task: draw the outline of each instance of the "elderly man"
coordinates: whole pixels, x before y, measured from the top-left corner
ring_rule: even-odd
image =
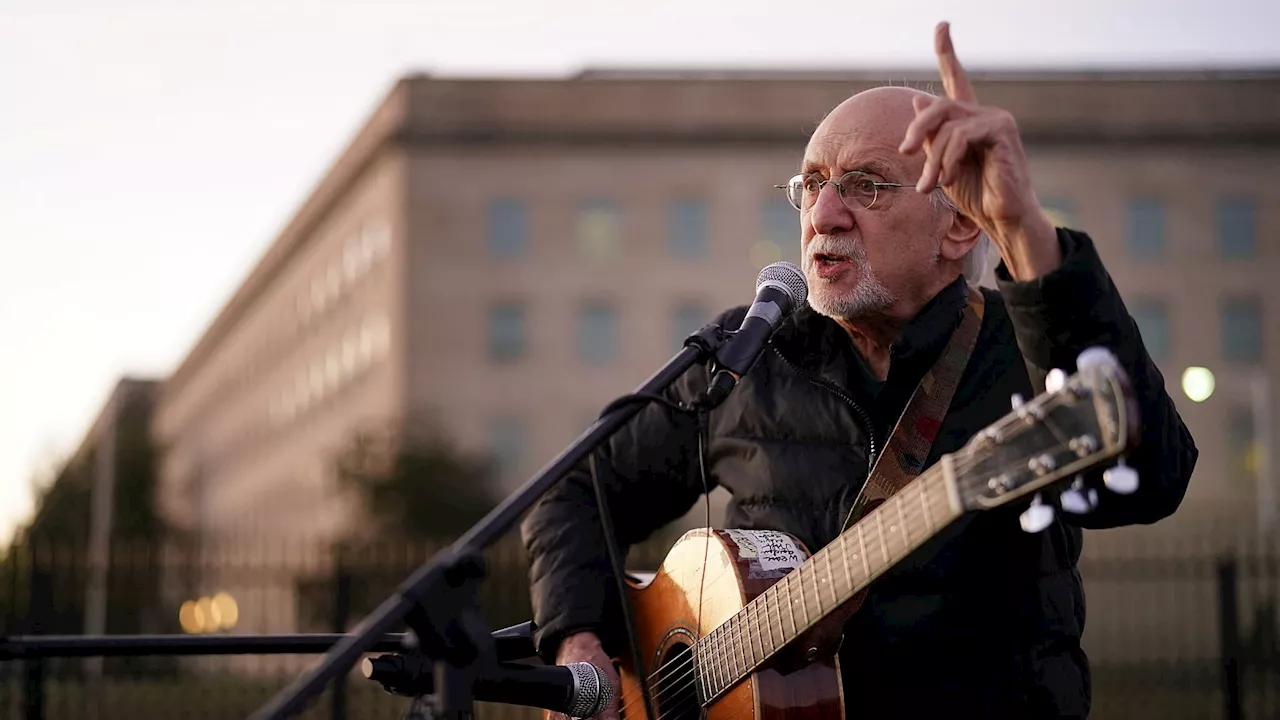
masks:
[[[784,187],[800,215],[804,270],[810,287],[809,304],[784,322],[757,363],[710,420],[708,460],[712,481],[731,492],[726,528],[785,530],[816,551],[838,535],[874,460],[911,396],[961,321],[969,288],[982,268],[974,249],[988,236],[1004,260],[996,270],[999,292],[983,290],[984,310],[977,339],[926,463],[931,464],[1009,411],[1011,395],[1042,392],[1049,369],[1073,369],[1077,354],[1094,344],[1111,348],[1131,379],[1143,421],[1139,447],[1128,459],[1143,481],[1133,495],[1106,493],[1092,514],[1059,516],[1040,534],[1023,533],[1013,508],[963,517],[942,540],[917,552],[874,583],[865,603],[846,625],[839,655],[850,717],[1084,718],[1090,709],[1090,672],[1080,644],[1085,619],[1083,589],[1077,566],[1084,529],[1154,522],[1173,513],[1183,496],[1198,453],[1088,235],[1052,225],[1035,197],[1015,121],[1007,112],[979,104],[941,23],[935,41],[946,97],[891,86],[860,93],[835,108],[812,133],[799,174]],[[557,662],[588,661],[607,669],[626,646],[590,479],[584,467],[553,488],[527,516],[522,533],[532,560],[532,589],[540,653]],[[698,469],[696,421],[654,405],[621,430],[605,447],[607,487],[620,545],[634,544],[690,509],[706,489]],[[689,403],[709,383],[707,369],[697,367],[671,388],[671,399]],[[736,308],[716,319],[726,328],[738,328],[746,308]]]

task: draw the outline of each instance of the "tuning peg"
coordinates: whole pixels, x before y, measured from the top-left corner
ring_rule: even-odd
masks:
[[[1096,508],[1098,503],[1098,497],[1096,489],[1084,487],[1083,477],[1078,476],[1069,488],[1061,493],[1059,497],[1059,503],[1063,510],[1075,514],[1085,514]]]
[[[1053,507],[1042,502],[1041,495],[1037,493],[1033,499],[1031,506],[1020,515],[1020,525],[1025,532],[1032,533],[1037,533],[1047,528],[1054,518],[1054,512]]]
[[[1127,495],[1133,493],[1139,486],[1139,477],[1137,472],[1125,464],[1121,459],[1116,466],[1107,470],[1103,474],[1103,481],[1107,488],[1116,494]]]
[[[1066,384],[1067,376],[1063,370],[1056,368],[1050,370],[1046,377],[1045,384],[1046,391],[1050,393],[1055,393],[1062,389]]]
[[[1024,400],[1021,394],[1017,393],[1011,394],[1011,405],[1012,409],[1016,410],[1024,404]]]
[[[1113,353],[1108,348],[1097,346],[1084,349],[1077,357],[1077,368],[1081,371],[1087,371],[1096,367],[1104,366],[1113,367],[1117,366],[1119,361]]]

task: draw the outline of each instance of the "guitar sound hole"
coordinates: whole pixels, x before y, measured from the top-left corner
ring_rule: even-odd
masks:
[[[660,669],[651,686],[656,713],[661,720],[699,720],[702,716],[701,708],[698,702],[696,676],[693,670],[690,646],[686,644],[673,644],[660,660]]]

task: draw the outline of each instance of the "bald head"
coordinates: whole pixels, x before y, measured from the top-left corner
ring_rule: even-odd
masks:
[[[935,96],[912,88],[889,86],[866,90],[846,99],[831,111],[816,128],[806,148],[802,173],[829,180],[840,180],[852,172],[875,183],[874,200],[860,202],[849,190],[820,192],[812,197],[802,212],[802,243],[810,287],[810,305],[827,315],[849,318],[868,313],[909,314],[962,272],[972,282],[978,282],[985,271],[987,248],[985,238],[963,242],[965,255],[957,255],[955,239],[966,232],[956,222],[973,229],[941,188],[923,197],[914,189],[924,169],[925,153],[906,155],[897,150],[916,115],[914,100]]]
[[[869,89],[851,96],[831,110],[817,127],[811,137],[808,150],[818,150],[817,145],[824,145],[823,151],[838,150],[839,146],[857,143],[892,149],[897,161],[909,161],[909,165],[923,167],[922,156],[907,157],[899,155],[896,150],[915,115],[913,99],[917,97],[931,98],[935,96],[923,91],[904,87],[886,86]]]

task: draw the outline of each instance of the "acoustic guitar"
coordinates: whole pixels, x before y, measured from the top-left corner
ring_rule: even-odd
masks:
[[[835,656],[844,623],[857,610],[870,583],[963,514],[990,510],[1035,495],[1021,519],[1024,531],[1040,531],[1052,521],[1055,497],[1060,507],[1080,513],[1097,502],[1097,489],[1085,485],[1078,473],[1120,457],[1119,464],[1102,474],[1108,489],[1124,494],[1137,488],[1137,475],[1121,458],[1138,436],[1138,415],[1127,377],[1109,351],[1093,348],[1080,355],[1077,374],[1050,373],[1045,393],[1023,404],[1015,397],[1013,411],[972,438],[961,450],[945,456],[879,505],[867,509],[855,524],[812,556],[794,536],[776,531],[700,529],[682,535],[654,574],[629,576],[630,597],[644,668],[635,667],[628,652],[617,658],[621,681],[620,706],[623,720],[773,719],[796,718],[837,720],[844,717],[839,670]],[[641,690],[641,677],[646,678],[653,710],[649,710]]]

